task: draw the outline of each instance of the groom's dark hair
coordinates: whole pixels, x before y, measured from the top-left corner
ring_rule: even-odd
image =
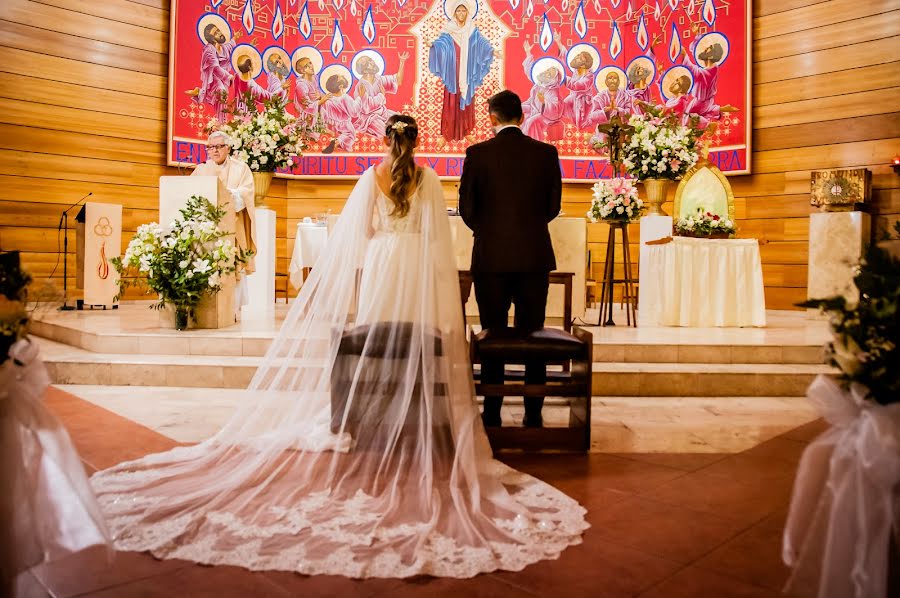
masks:
[[[509,90],[504,90],[490,97],[488,101],[489,114],[494,114],[499,122],[504,124],[509,123],[516,123],[521,119],[523,114],[521,99],[517,94]]]

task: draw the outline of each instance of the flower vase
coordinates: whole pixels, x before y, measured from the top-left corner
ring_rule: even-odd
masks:
[[[274,176],[274,172],[252,172],[255,190],[254,199],[254,208],[266,208],[265,202],[272,180]]]
[[[649,178],[641,181],[645,187],[647,198],[649,204],[648,215],[668,215],[662,210],[662,205],[666,200],[668,188],[671,181],[668,179],[657,179]]]
[[[187,329],[188,325],[189,316],[189,312],[188,308],[184,307],[176,307],[175,314],[175,326],[176,330],[183,330]]]

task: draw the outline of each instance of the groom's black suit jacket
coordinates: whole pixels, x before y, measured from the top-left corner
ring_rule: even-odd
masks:
[[[537,141],[523,134],[519,128],[510,127],[500,131],[493,139],[472,146],[467,149],[459,191],[459,211],[465,223],[474,231],[474,242],[471,270],[475,273],[547,273],[557,268],[547,224],[560,212],[562,183],[557,149],[551,145]]]

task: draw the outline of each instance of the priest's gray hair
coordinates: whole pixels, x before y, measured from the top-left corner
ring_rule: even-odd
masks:
[[[232,142],[231,138],[225,133],[221,131],[214,131],[208,135],[207,144],[215,139],[213,138],[217,138],[221,139],[221,143],[231,146]]]

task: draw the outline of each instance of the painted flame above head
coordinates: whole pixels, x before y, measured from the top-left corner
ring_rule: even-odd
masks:
[[[526,8],[526,14],[529,18],[533,15],[534,11],[534,7],[533,0],[528,0],[528,2]]]
[[[344,4],[344,0],[332,0],[332,2],[335,8],[339,10],[343,8]]]
[[[273,18],[272,29],[273,40],[277,40],[281,37],[284,32],[284,21],[282,12],[280,6],[280,4],[276,3],[276,10]]]
[[[656,0],[655,5],[655,7],[653,15],[655,20],[659,21],[659,20],[661,16],[661,8],[659,2],[659,0]]]
[[[587,23],[585,15],[583,2],[581,2],[576,12],[574,23],[574,30],[582,40],[587,35]]]
[[[520,0],[508,0],[510,5],[512,9],[514,9],[518,8],[520,4]]]
[[[568,11],[569,5],[569,0],[563,0],[561,4],[562,11]]]
[[[669,57],[671,62],[675,63],[680,55],[682,47],[680,40],[679,33],[673,20],[670,34]]]
[[[350,9],[349,9],[352,16],[356,16],[358,12],[355,0],[353,0],[350,5]]]
[[[678,6],[678,0],[668,0],[669,5],[672,10],[677,10]]]
[[[610,0],[611,3],[614,8],[618,8],[621,2],[621,0]],[[597,0],[596,5],[597,11],[600,12],[601,8],[599,0]]]
[[[715,22],[716,18],[716,9],[713,0],[705,0],[702,10],[702,17],[708,26],[712,26]]]
[[[632,7],[631,0],[629,0],[627,6],[625,17],[625,21],[631,21],[634,15]]]
[[[613,29],[609,45],[609,54],[614,61],[618,57],[622,50],[622,39],[619,31],[618,24],[614,22],[613,25]]]
[[[338,21],[335,19],[333,34],[330,49],[333,57],[338,58],[344,48],[343,34]]]
[[[547,15],[545,13],[540,33],[539,40],[540,45],[543,50],[547,52],[553,41],[553,31],[550,25]]]
[[[296,6],[297,0],[288,0],[290,8]]]
[[[223,1],[224,0],[210,0],[212,8],[216,9],[220,6]]]
[[[242,15],[242,23],[245,30],[248,35],[253,33],[255,27],[254,22],[254,15],[252,3],[252,0],[246,0],[245,6]]]
[[[376,35],[376,29],[373,17],[371,5],[369,6],[363,23],[362,32],[365,38],[370,44],[374,42]]]
[[[299,20],[298,27],[299,31],[304,38],[307,39],[311,36],[312,30],[311,20],[310,19],[308,9],[308,1],[304,6]]]
[[[693,0],[686,0],[685,7],[685,11],[688,16],[692,16],[695,9],[695,1]]]
[[[640,17],[636,35],[636,40],[638,44],[642,51],[646,51],[649,41],[648,34],[645,20],[643,12]]]

